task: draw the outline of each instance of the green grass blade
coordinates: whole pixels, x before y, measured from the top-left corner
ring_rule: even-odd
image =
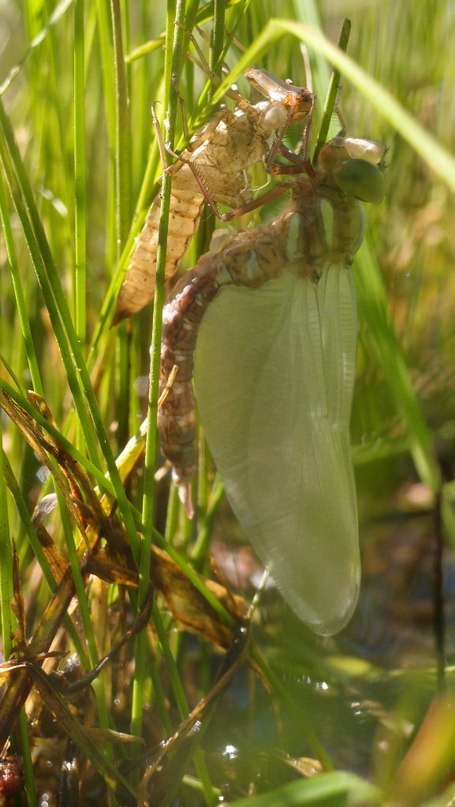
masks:
[[[344,807],[348,802],[351,806],[366,804],[372,805],[380,803],[380,791],[369,783],[352,774],[340,771],[326,773],[308,780],[302,780],[286,784],[278,790],[250,798],[232,802],[232,807]]]
[[[368,323],[368,338],[371,348],[382,367],[391,389],[397,409],[401,414],[409,435],[410,450],[420,477],[434,492],[440,489],[440,476],[433,452],[433,439],[424,417],[411,380],[405,357],[388,315],[388,303],[384,281],[377,263],[367,241],[365,241],[356,257],[356,264],[360,269],[360,273],[354,272],[359,302],[363,315]]]
[[[29,319],[28,308],[19,271],[7,201],[3,178],[0,173],[0,213],[11,272],[12,281],[20,324],[33,388],[38,394],[43,394],[43,389],[34,342],[31,331]]]
[[[116,89],[115,122],[115,161],[116,197],[115,201],[116,213],[116,233],[117,259],[128,236],[130,217],[130,162],[131,144],[129,110],[128,86],[124,53],[120,4],[119,0],[111,0],[111,8],[114,54],[115,85]]]
[[[404,108],[387,90],[348,56],[331,43],[321,32],[291,21],[281,20],[271,20],[269,26],[271,37],[278,31],[291,33],[319,52],[347,79],[364,95],[380,114],[414,149],[436,174],[454,191],[455,187],[455,160]],[[267,34],[263,33],[266,40]]]
[[[157,435],[156,426],[158,410],[160,360],[160,351],[162,328],[162,311],[165,293],[165,272],[167,232],[169,219],[171,194],[171,177],[164,173],[161,194],[161,202],[154,300],[148,404],[144,475],[144,490],[142,506],[142,520],[149,536],[153,524],[155,509],[155,485],[154,476],[157,447]],[[176,5],[170,0],[167,7],[166,47],[165,58],[165,116],[168,122],[167,141],[173,148],[178,102],[177,90],[171,77],[180,75],[181,43],[183,36],[185,13],[185,0],[178,0]],[[142,711],[141,694],[146,669],[147,647],[144,635],[136,639],[136,666],[133,687],[133,702],[131,728],[132,733],[140,733],[142,722]],[[147,536],[142,543],[139,565],[139,608],[145,599],[149,585],[151,550],[150,541]]]
[[[2,439],[0,439],[0,612],[1,631],[3,640],[3,652],[5,660],[9,657],[12,648],[13,632],[15,621],[11,605],[13,593],[13,577],[12,562],[13,548],[10,534],[8,513],[7,492],[4,473],[5,457],[2,446]],[[2,420],[0,417],[0,438],[3,436]]]
[[[86,253],[86,231],[87,209],[85,169],[86,171],[86,154],[85,131],[86,126],[85,111],[85,37],[84,0],[75,0],[74,9],[74,179],[75,211],[74,234],[75,246],[74,259],[75,313],[74,317],[76,333],[82,344],[86,344],[86,300],[87,278]]]
[[[99,441],[115,490],[116,496],[129,536],[133,548],[137,547],[137,536],[127,499],[121,483],[112,451],[100,413],[79,342],[77,338],[45,233],[35,205],[30,185],[7,117],[0,100],[0,128],[4,135],[0,139],[0,151],[11,194],[22,224],[25,236],[50,316],[53,327],[87,445],[97,465],[101,465],[97,445]]]

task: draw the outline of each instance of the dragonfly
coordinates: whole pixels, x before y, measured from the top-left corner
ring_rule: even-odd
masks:
[[[253,105],[238,92],[231,90],[230,94],[236,99],[236,108],[219,110],[168,170],[172,175],[172,183],[166,264],[166,277],[174,275],[192,237],[197,228],[206,201],[218,217],[226,221],[243,214],[282,192],[281,188],[270,189],[264,196],[254,199],[244,171],[264,159],[269,167],[282,147],[283,137],[290,125],[308,117],[313,107],[313,94],[306,88],[296,86],[276,78],[264,70],[253,68],[244,73],[249,82],[266,98]],[[134,248],[125,277],[118,296],[114,323],[137,312],[153,299],[158,240],[158,233],[161,204],[158,196],[152,205]],[[219,212],[219,204],[230,207],[231,211],[224,213]]]
[[[267,224],[238,233],[219,249],[202,255],[195,268],[181,279],[164,309],[161,378],[163,390],[172,367],[178,366],[177,378],[160,409],[158,423],[163,453],[173,464],[173,476],[189,515],[193,513],[190,483],[196,468],[193,373],[200,420],[230,503],[260,559],[270,571],[285,600],[300,619],[319,635],[333,635],[345,626],[353,614],[359,592],[360,568],[356,494],[350,448],[349,428],[355,373],[357,322],[351,264],[364,236],[364,214],[361,202],[380,203],[384,195],[383,157],[386,147],[374,141],[337,136],[321,149],[316,169],[302,159],[301,172],[292,178],[291,200],[286,210]]]

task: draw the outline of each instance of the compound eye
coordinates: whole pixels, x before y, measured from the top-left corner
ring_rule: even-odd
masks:
[[[272,104],[263,112],[263,122],[266,127],[272,131],[277,130],[285,125],[288,120],[288,112],[285,106],[281,104]]]
[[[320,152],[318,160],[319,166],[330,173],[334,172],[336,168],[350,158],[349,152],[345,146],[345,138],[341,137],[335,137],[323,146]]]
[[[340,189],[347,194],[362,201],[374,204],[379,204],[383,201],[385,193],[385,182],[383,173],[380,168],[364,160],[358,159],[352,159],[342,162],[333,172],[333,178]]]
[[[359,138],[348,138],[350,137],[344,139],[345,147],[348,152],[350,157],[354,159],[358,159],[366,161],[374,165],[378,165],[382,160],[387,149],[385,145],[377,141]]]

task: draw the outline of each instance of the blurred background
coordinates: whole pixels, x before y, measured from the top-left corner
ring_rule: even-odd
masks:
[[[290,761],[317,757],[307,725],[314,726],[334,765],[391,788],[409,775],[400,768],[444,673],[451,690],[455,633],[454,497],[455,423],[455,205],[449,180],[418,154],[384,111],[342,77],[339,103],[348,134],[386,143],[386,200],[378,207],[368,206],[367,235],[353,268],[359,304],[358,371],[352,421],[352,441],[359,500],[363,579],[360,601],[353,621],[338,638],[317,639],[288,611],[272,584],[264,593],[256,614],[254,634],[289,697],[277,720],[274,698],[244,669],[222,698],[203,740],[212,778],[228,799],[268,790],[308,771]],[[152,314],[150,305],[130,323],[100,330],[95,356],[88,353],[112,277],[125,263],[155,192],[162,167],[149,107],[154,100],[159,118],[163,118],[164,32],[174,6],[160,2],[86,3],[0,0],[0,93],[15,134],[63,289],[76,319],[79,256],[84,255],[85,312],[78,314],[80,342],[98,372],[94,386],[115,456],[137,430],[146,410]],[[344,16],[353,22],[347,54],[406,108],[411,117],[452,155],[455,143],[455,4],[450,0],[332,0],[254,1],[225,3],[225,35],[235,34],[223,60],[233,70],[243,47],[254,44],[271,17],[316,25],[336,44]],[[210,495],[217,481],[201,438],[202,491],[212,518],[189,525],[165,476],[157,485],[156,525],[182,551],[187,556],[205,526],[204,542],[230,585],[250,601],[262,569],[225,501],[210,512]],[[46,400],[61,429],[72,406],[50,319],[32,267],[21,227],[3,188],[4,210],[8,210],[17,266]],[[9,367],[23,385],[30,386],[30,349],[21,334],[16,297],[4,240],[0,235],[0,375],[10,379]],[[256,64],[299,85],[312,83],[321,103],[331,68],[321,56],[287,33],[262,50]],[[3,446],[29,511],[51,487],[45,469],[10,421],[3,419]],[[10,503],[9,527],[18,552],[22,587],[31,630],[47,600],[21,515]],[[185,55],[178,86],[183,102],[178,116],[177,147],[208,117],[201,96],[207,79],[200,67]],[[206,644],[184,635],[174,653],[190,702],[208,689],[215,663]],[[419,791],[394,803],[446,804],[453,771],[453,757],[435,762]],[[208,60],[214,10],[211,4],[187,3],[187,20]],[[207,247],[215,222],[208,209],[180,269],[185,271]],[[272,216],[286,202],[277,202],[230,223],[241,228]],[[121,20],[125,72],[116,70],[112,18]],[[127,493],[140,503],[142,475],[138,468]],[[202,797],[187,788],[175,803],[200,804]],[[119,74],[126,79],[124,107],[117,108]],[[74,57],[79,50],[80,88],[74,92]],[[125,178],[119,223],[118,172]],[[289,145],[293,146],[301,132],[289,132]],[[60,540],[58,518],[52,532]],[[260,185],[260,167],[252,178]]]

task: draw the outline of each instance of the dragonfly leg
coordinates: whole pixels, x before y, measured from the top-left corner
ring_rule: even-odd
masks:
[[[167,147],[166,148],[168,152],[190,168],[199,187],[207,203],[214,214],[219,220],[226,222],[252,211],[279,196],[291,187],[291,183],[284,183],[269,190],[255,199],[245,203],[226,213],[221,212],[210,190],[201,178],[196,167],[192,161],[182,156],[177,154]],[[301,173],[301,166],[298,169],[289,173]],[[276,173],[285,173],[285,171],[280,171]],[[172,166],[167,170],[172,170]]]
[[[161,160],[164,170],[166,170],[170,167],[169,162],[167,158],[167,149],[164,142],[158,118],[156,114],[156,106],[155,102],[152,102],[151,107],[151,111],[152,119],[155,130],[156,137]]]
[[[196,51],[198,56],[198,60],[192,53],[188,52],[188,56],[194,64],[196,64],[207,76],[214,86],[219,87],[221,83],[221,79],[211,68],[199,44],[193,34],[186,32]],[[237,102],[245,100],[242,94],[230,87],[224,94]],[[199,26],[197,29],[202,38],[208,41],[208,39],[206,35]],[[229,72],[229,68],[223,62],[222,70],[225,74]]]

